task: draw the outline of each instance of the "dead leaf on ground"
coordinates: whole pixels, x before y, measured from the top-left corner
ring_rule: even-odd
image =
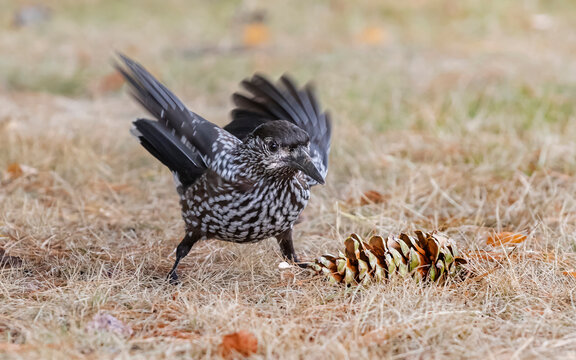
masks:
[[[38,170],[32,167],[26,165],[20,164],[15,162],[8,165],[4,173],[3,177],[5,181],[12,181],[16,179],[21,177],[25,177],[38,174]]]
[[[265,45],[269,42],[270,36],[269,29],[267,25],[261,22],[256,22],[245,25],[243,31],[243,44],[248,47],[255,47]]]
[[[99,79],[93,87],[93,91],[92,92],[96,95],[100,95],[108,93],[115,92],[119,91],[122,87],[125,81],[122,75],[118,71],[114,71],[106,75]]]
[[[258,346],[258,341],[254,334],[245,330],[241,330],[237,332],[223,336],[222,342],[219,346],[219,355],[227,359],[231,359],[235,358],[235,355],[241,355],[245,357],[249,356],[257,352]]]
[[[574,270],[563,271],[562,274],[568,276],[575,278],[576,278],[576,269],[572,269]]]
[[[498,246],[506,244],[518,244],[524,242],[527,238],[527,236],[522,234],[510,232],[502,232],[494,235],[493,236],[489,236],[486,241],[488,245],[494,246]]]
[[[389,197],[376,190],[368,190],[361,194],[358,199],[354,198],[349,198],[347,201],[348,204],[354,205],[358,205],[362,206],[372,204],[378,204],[383,203],[387,201]]]
[[[358,37],[358,42],[362,44],[374,46],[379,45],[386,43],[387,39],[387,34],[385,30],[381,27],[377,26],[368,26],[362,30]]]
[[[17,163],[12,163],[7,167],[6,171],[7,175],[10,179],[15,179],[22,176],[24,173],[22,167]]]

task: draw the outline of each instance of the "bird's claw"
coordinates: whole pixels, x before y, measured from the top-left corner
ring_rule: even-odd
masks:
[[[175,271],[171,271],[168,275],[167,278],[168,282],[172,285],[177,285],[179,284],[179,280],[178,276]]]
[[[296,265],[301,268],[305,269],[309,267],[309,263],[303,262],[296,262]]]

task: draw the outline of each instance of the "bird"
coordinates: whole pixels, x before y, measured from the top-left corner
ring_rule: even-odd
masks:
[[[329,113],[321,108],[310,82],[300,89],[289,75],[283,74],[275,84],[265,76],[257,73],[241,82],[242,91],[233,93],[232,99],[235,106],[231,112],[231,120],[225,127],[220,127],[190,110],[166,87],[137,62],[120,53],[114,65],[129,86],[131,95],[155,119],[139,118],[132,123],[131,132],[145,149],[172,172],[185,226],[185,235],[176,249],[176,259],[166,278],[172,283],[179,283],[177,266],[199,240],[215,239],[237,243],[252,243],[275,237],[284,258],[304,267],[295,252],[293,242],[293,227],[310,199],[310,187],[325,183],[331,139],[332,121]]]

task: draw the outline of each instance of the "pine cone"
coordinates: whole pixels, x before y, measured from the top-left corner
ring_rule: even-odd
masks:
[[[388,236],[386,239],[380,236],[372,236],[366,244],[357,234],[352,234],[344,241],[345,247],[345,253],[339,252],[339,256],[325,255],[320,257],[313,263],[309,264],[311,268],[319,273],[325,274],[331,282],[350,284],[374,281],[378,282],[391,277],[396,274],[402,277],[409,275],[419,280],[444,281],[447,277],[456,275],[461,268],[461,264],[468,263],[465,259],[458,256],[457,250],[453,240],[438,232],[426,233],[415,231],[416,237],[402,233],[397,237]]]

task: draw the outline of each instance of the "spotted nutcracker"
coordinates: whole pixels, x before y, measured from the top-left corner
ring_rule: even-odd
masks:
[[[232,121],[222,129],[186,108],[178,98],[140,65],[123,55],[119,55],[121,62],[115,65],[131,88],[133,97],[157,120],[139,119],[133,122],[132,133],[149,152],[172,171],[180,199],[186,234],[178,246],[174,265],[168,275],[169,280],[176,282],[178,278],[176,271],[178,265],[198,240],[215,239],[240,243],[256,242],[272,237],[277,239],[283,255],[289,260],[298,262],[293,246],[292,233],[293,226],[310,198],[310,186],[323,183],[326,175],[331,134],[331,121],[329,115],[321,109],[310,85],[299,89],[290,77],[283,75],[275,85],[259,74],[240,83],[249,94],[234,93],[233,98],[236,107],[232,112]]]

